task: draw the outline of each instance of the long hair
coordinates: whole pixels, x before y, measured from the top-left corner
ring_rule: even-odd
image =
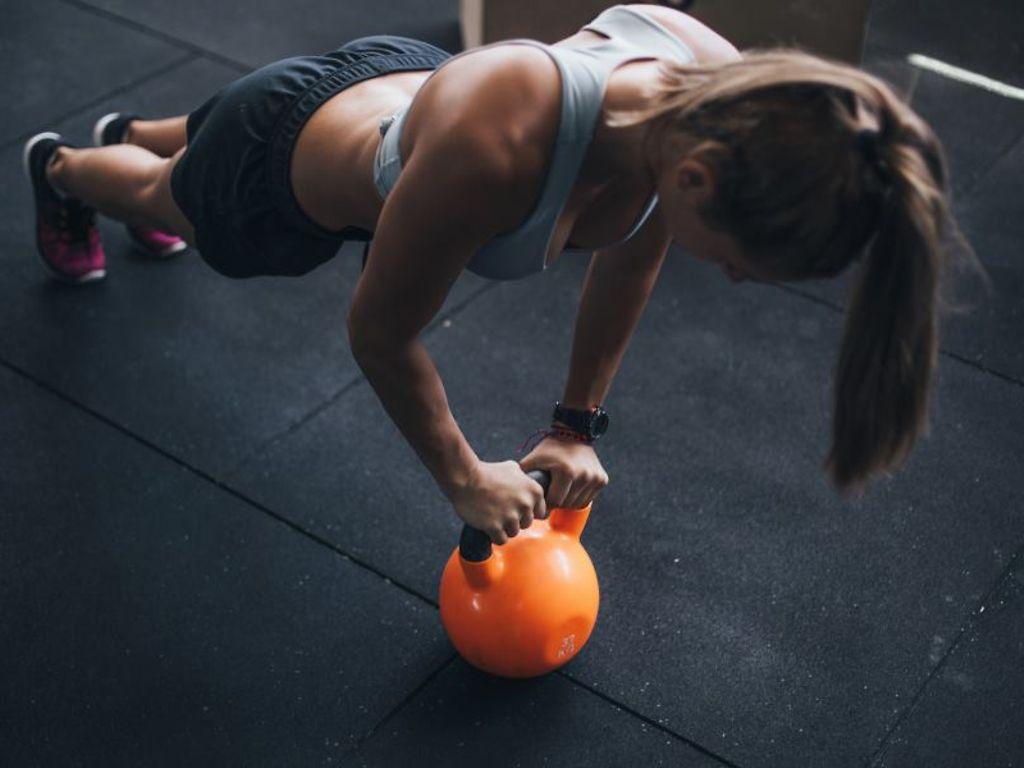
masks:
[[[951,214],[946,155],[935,133],[884,81],[862,70],[791,47],[746,50],[740,60],[712,67],[663,62],[654,95],[647,109],[612,113],[607,123],[614,127],[650,122],[654,135],[678,157],[698,156],[712,168],[717,182],[712,200],[699,212],[709,227],[728,232],[757,266],[779,280],[831,277],[858,261],[861,269],[849,300],[835,380],[832,436],[825,467],[834,485],[843,492],[859,493],[870,475],[899,467],[928,425],[929,390],[937,356],[937,313],[942,305],[942,280],[953,259],[964,258],[981,273],[981,266]]]

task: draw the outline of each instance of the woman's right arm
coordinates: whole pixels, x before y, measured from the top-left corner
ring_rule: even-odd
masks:
[[[543,491],[512,461],[489,464],[480,461],[451,415],[441,378],[418,335],[440,309],[447,295],[476,249],[523,216],[522,192],[507,143],[456,128],[431,137],[420,138],[380,215],[367,264],[357,285],[347,317],[351,351],[390,416],[464,520],[501,543],[531,521],[534,514],[544,515]]]

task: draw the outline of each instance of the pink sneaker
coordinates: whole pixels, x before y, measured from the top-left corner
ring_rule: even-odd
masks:
[[[126,229],[132,242],[144,253],[157,258],[168,258],[187,249],[187,243],[175,235],[155,229],[127,225]],[[139,117],[135,114],[114,112],[101,117],[94,126],[93,131],[94,146],[100,147],[123,143],[130,123]]]
[[[105,277],[105,256],[95,218],[96,211],[76,198],[63,195],[53,188],[46,176],[46,169],[54,151],[61,146],[72,146],[56,133],[46,132],[35,135],[26,142],[23,153],[23,164],[26,175],[32,185],[35,201],[37,250],[48,272],[55,278],[64,282],[79,284],[96,281]]]
[[[182,239],[174,235],[155,229],[125,225],[129,236],[136,246],[150,255],[159,258],[168,258],[186,249],[188,244]]]

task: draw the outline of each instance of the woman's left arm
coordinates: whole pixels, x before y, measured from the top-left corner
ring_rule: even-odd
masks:
[[[638,232],[626,242],[594,253],[587,271],[576,320],[568,378],[562,402],[571,409],[587,409],[603,402],[652,291],[671,242],[671,237],[661,215],[659,204]],[[586,506],[607,483],[607,477],[592,447],[575,441],[549,437],[519,462],[524,470],[547,469],[553,474],[547,498],[550,507],[563,506],[573,508]]]
[[[563,400],[569,408],[586,409],[604,402],[621,361],[655,284],[672,239],[662,219],[659,204],[638,232],[626,242],[594,253],[587,271],[575,325],[569,373]]]

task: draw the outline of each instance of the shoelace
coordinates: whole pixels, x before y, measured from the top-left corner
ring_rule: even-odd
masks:
[[[92,228],[95,224],[96,214],[95,209],[85,205],[80,200],[70,199],[61,203],[57,208],[56,219],[61,238],[69,242],[87,242]]]

